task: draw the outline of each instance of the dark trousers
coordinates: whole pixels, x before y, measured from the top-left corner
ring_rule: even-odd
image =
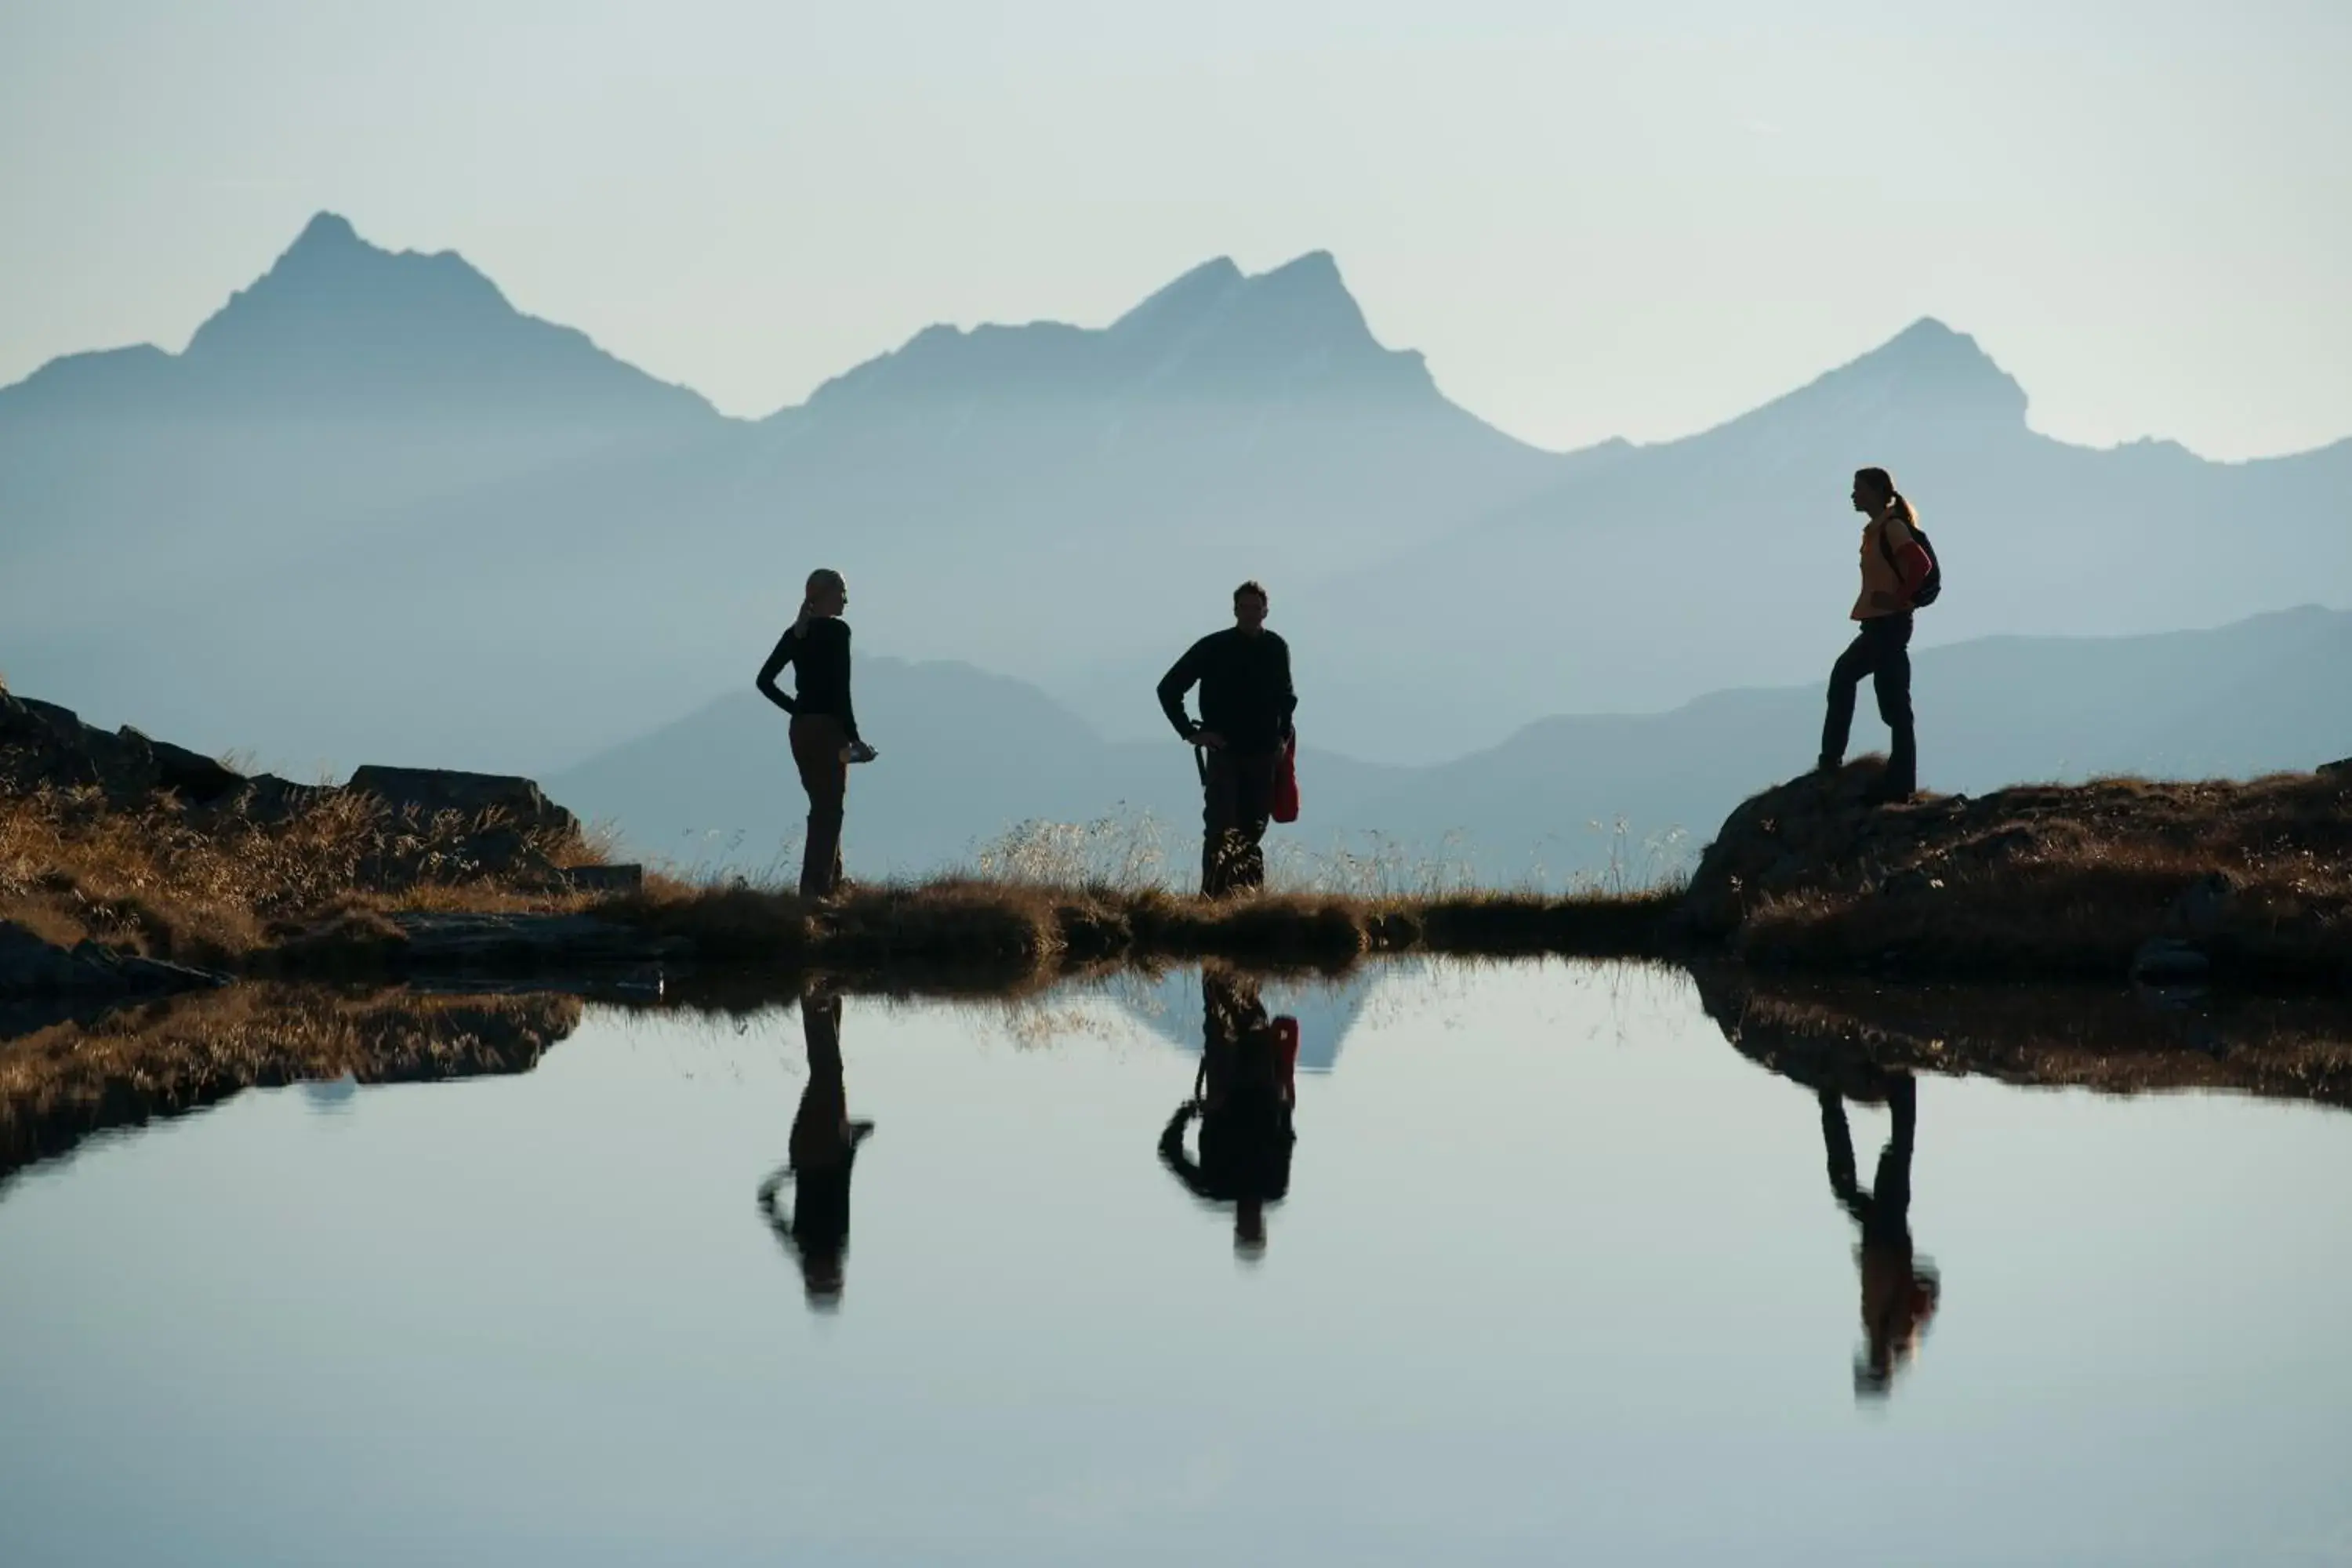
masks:
[[[1202,894],[1213,898],[1263,885],[1265,872],[1262,840],[1269,822],[1279,753],[1239,753],[1222,748],[1205,752]]]
[[[1913,628],[1913,615],[1907,612],[1862,621],[1858,635],[1835,662],[1830,680],[1821,752],[1822,763],[1833,765],[1843,760],[1849,739],[1859,683],[1865,674],[1872,678],[1880,715],[1891,731],[1892,742],[1885,777],[1886,788],[1907,793],[1916,787],[1916,751],[1910,689],[1910,663],[1907,649]]]
[[[847,764],[841,755],[847,741],[840,721],[828,714],[797,714],[789,724],[792,751],[809,804],[800,889],[803,897],[819,898],[832,893],[843,880],[840,839],[845,813]]]
[[[1830,1184],[1840,1204],[1861,1224],[1865,1245],[1908,1245],[1908,1209],[1911,1199],[1911,1171],[1916,1134],[1916,1084],[1906,1075],[1895,1081],[1887,1098],[1894,1122],[1889,1141],[1881,1152],[1872,1190],[1864,1194],[1858,1185],[1854,1152],[1842,1099],[1827,1088],[1818,1092]]]

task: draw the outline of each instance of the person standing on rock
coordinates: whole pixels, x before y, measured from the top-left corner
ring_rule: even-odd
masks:
[[[780,639],[755,678],[760,693],[791,716],[791,750],[809,803],[800,892],[804,898],[827,898],[843,885],[841,847],[848,763],[871,760],[877,754],[859,736],[851,698],[851,633],[842,616],[847,597],[845,579],[838,572],[821,568],[809,574],[799,616]],[[796,668],[796,695],[786,696],[776,679],[788,663]]]
[[[1916,790],[1916,758],[1908,653],[1915,604],[1935,564],[1918,534],[1916,514],[1883,468],[1857,469],[1851,496],[1853,508],[1867,517],[1860,545],[1861,591],[1850,616],[1859,625],[1858,635],[1835,662],[1830,682],[1818,769],[1830,773],[1843,765],[1861,679],[1871,676],[1880,714],[1891,732],[1889,762],[1868,798],[1875,805],[1908,800]]]
[[[1234,626],[1200,638],[1169,670],[1156,688],[1160,705],[1181,738],[1193,747],[1204,795],[1202,894],[1213,899],[1264,884],[1263,837],[1268,825],[1284,748],[1291,742],[1296,700],[1286,642],[1265,626],[1270,602],[1264,587],[1253,579],[1233,592]],[[1185,712],[1184,697],[1197,683],[1202,719],[1196,722]]]

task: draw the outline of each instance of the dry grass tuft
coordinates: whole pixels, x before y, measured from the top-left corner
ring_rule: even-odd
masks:
[[[684,937],[699,955],[717,962],[866,973],[893,964],[946,973],[1014,977],[1109,963],[1221,959],[1261,968],[1336,970],[1377,953],[1565,952],[1601,956],[1655,952],[1673,890],[1629,896],[1454,894],[1430,900],[1272,890],[1220,901],[1181,896],[1154,886],[1065,885],[961,876],[913,884],[859,887],[835,901],[816,905],[791,892],[735,884],[699,887],[657,879],[641,894],[608,901],[594,911],[661,938]]]
[[[473,847],[504,837],[522,865],[578,865],[593,858],[594,847],[573,837],[511,829],[496,814],[419,816],[392,811],[373,798],[336,791],[294,806],[276,820],[259,820],[237,811],[192,812],[167,794],[128,810],[110,805],[99,790],[42,787],[0,795],[0,919],[16,921],[49,941],[69,943],[87,938],[159,958],[214,966],[233,966],[311,926],[383,908],[508,910],[573,907],[585,901],[524,885],[474,858]]]

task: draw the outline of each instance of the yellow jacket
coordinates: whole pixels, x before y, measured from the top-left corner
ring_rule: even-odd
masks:
[[[1909,609],[1909,594],[1916,588],[1916,580],[1906,585],[1896,563],[1916,556],[1916,572],[1924,579],[1927,557],[1910,529],[1896,516],[1872,520],[1863,530],[1860,545],[1861,590],[1851,614],[1852,620],[1862,621],[1902,613]],[[1881,547],[1879,531],[1885,530],[1885,545]],[[1874,596],[1886,595],[1887,602],[1880,603]]]

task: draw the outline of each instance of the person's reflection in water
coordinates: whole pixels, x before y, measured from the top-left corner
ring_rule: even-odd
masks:
[[[801,1005],[806,1044],[808,1078],[790,1134],[789,1163],[763,1181],[759,1189],[760,1204],[772,1229],[800,1267],[811,1308],[829,1311],[840,1303],[849,1227],[849,1192],[852,1169],[858,1144],[873,1131],[873,1122],[848,1119],[840,1039],[842,998],[818,984],[803,990]],[[788,1217],[779,1206],[778,1190],[789,1180],[797,1188],[793,1212]]]
[[[1879,1160],[1873,1188],[1866,1193],[1858,1186],[1854,1152],[1842,1098],[1832,1089],[1818,1089],[1830,1184],[1840,1203],[1862,1227],[1858,1257],[1865,1350],[1854,1371],[1857,1397],[1882,1397],[1889,1394],[1895,1373],[1911,1358],[1938,1304],[1939,1282],[1936,1269],[1916,1258],[1908,1221],[1916,1112],[1915,1079],[1906,1073],[1892,1080],[1885,1098],[1894,1121],[1891,1134]]]
[[[1261,1258],[1266,1246],[1265,1207],[1286,1195],[1292,1154],[1296,1022],[1287,1018],[1270,1021],[1253,981],[1213,967],[1203,971],[1204,1044],[1192,1097],[1181,1103],[1160,1134],[1158,1148],[1161,1162],[1199,1201],[1234,1208],[1234,1249],[1245,1260]],[[1198,1158],[1187,1153],[1183,1138],[1187,1123],[1198,1120]]]

